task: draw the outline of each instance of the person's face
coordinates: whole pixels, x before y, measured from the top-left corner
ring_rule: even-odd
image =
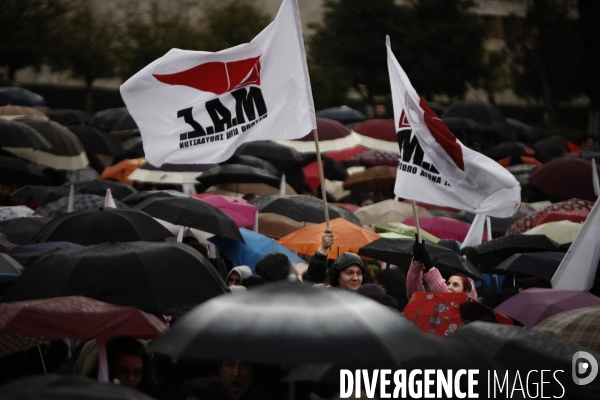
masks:
[[[234,395],[234,396],[239,397],[246,393],[254,379],[254,373],[252,364],[243,361],[235,360],[222,360],[219,364],[219,375],[221,379],[229,388]]]
[[[346,290],[355,291],[361,286],[363,279],[363,273],[361,269],[357,265],[353,265],[346,268],[340,272],[339,279],[339,288],[346,289]]]
[[[228,280],[227,285],[230,286],[235,285],[239,285],[240,283],[240,275],[236,272],[232,272],[229,277]]]
[[[448,288],[453,292],[459,293],[464,291],[464,287],[461,278],[457,276],[452,276],[448,279],[447,284]]]
[[[118,379],[122,385],[128,386],[136,388],[140,383],[143,373],[143,359],[134,355],[119,355],[116,361],[113,372],[114,378]]]
[[[586,148],[593,147],[594,145],[594,139],[592,138],[587,138],[585,142],[582,142],[581,146],[582,148]]]

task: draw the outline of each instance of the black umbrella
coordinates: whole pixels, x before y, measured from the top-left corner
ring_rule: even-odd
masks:
[[[62,125],[69,127],[71,126],[84,124],[91,120],[92,116],[84,110],[70,109],[53,109],[48,113],[48,117],[52,120],[61,124]]]
[[[506,118],[507,122],[510,128],[513,132],[516,139],[524,140],[529,143],[531,143],[538,138],[538,135],[533,127],[518,120],[511,118]]]
[[[198,252],[185,244],[175,242],[163,243],[141,242],[110,242],[74,250],[57,252],[46,256],[33,263],[8,290],[2,300],[7,302],[78,295],[87,297],[113,304],[134,306],[147,312],[173,315],[227,291],[227,287],[208,260]]]
[[[285,216],[299,222],[309,222],[317,224],[325,222],[323,201],[317,197],[306,195],[267,195],[258,197],[249,203],[257,207],[260,213],[272,213]],[[328,204],[329,218],[334,219],[340,217],[357,225],[362,226],[359,219],[347,210]]]
[[[600,151],[596,150],[585,149],[580,151],[576,152],[565,154],[565,156],[572,157],[589,160],[591,161],[593,158],[596,162],[596,164],[600,164]]]
[[[9,105],[33,107],[39,106],[42,107],[46,107],[47,105],[43,97],[22,87],[10,86],[0,86],[0,106]]]
[[[127,152],[130,158],[138,158],[145,157],[145,153],[143,145],[143,140],[141,136],[134,136],[123,142],[123,147]]]
[[[244,155],[251,155],[267,161],[274,165],[279,171],[284,171],[290,168],[304,165],[304,159],[301,153],[296,150],[296,149],[270,141],[256,141],[244,143],[236,150],[235,154]]]
[[[89,121],[89,125],[94,127],[104,132],[111,132],[113,128],[117,123],[122,118],[129,113],[125,107],[119,108],[113,108],[100,111],[95,114],[93,118]]]
[[[116,132],[127,131],[138,130],[138,127],[132,116],[130,115],[128,111],[118,120],[118,122],[112,127],[111,132]]]
[[[129,209],[102,208],[97,210],[90,210],[68,213],[55,217],[36,234],[32,241],[37,243],[62,241],[86,245],[98,244],[110,241],[128,242],[137,241],[155,241],[174,236],[171,232],[147,214],[139,210]]]
[[[70,193],[70,188],[63,186],[44,186],[26,185],[11,193],[12,197],[30,200],[41,203],[42,205],[59,200],[64,197],[68,197]]]
[[[379,364],[395,364],[439,351],[438,342],[425,335],[406,318],[371,300],[345,291],[336,289],[324,290],[299,283],[279,282],[234,296],[220,296],[198,307],[186,315],[168,331],[151,344],[152,350],[179,359],[239,359],[256,362],[294,364],[312,362],[345,362]]]
[[[156,197],[160,198],[183,197],[189,197],[189,195],[183,193],[178,191],[172,190],[155,190],[151,191],[139,191],[130,195],[121,200],[125,203],[134,205],[139,203],[150,198]]]
[[[278,175],[279,172],[275,166],[269,162],[261,159],[257,157],[249,155],[243,155],[235,154],[229,159],[221,164],[239,164],[262,169],[266,170],[274,175]]]
[[[13,281],[20,277],[20,276],[24,270],[23,266],[10,256],[6,254],[0,253],[0,284]]]
[[[431,101],[427,101],[427,103],[432,110],[439,116],[441,116],[447,108],[445,105],[435,102]]]
[[[35,218],[24,217],[20,218],[16,218],[0,222],[0,233],[4,233],[11,242],[20,245],[24,245],[29,244],[31,240],[39,230],[51,220],[50,218]]]
[[[193,197],[182,197],[164,198],[152,197],[136,205],[135,208],[143,211],[154,217],[174,224],[197,229],[242,242],[244,241],[235,222],[231,217],[215,207]]]
[[[413,248],[415,241],[411,239],[402,239],[380,238],[359,249],[358,254],[396,265],[408,268],[413,257]],[[426,241],[425,242],[425,247],[433,262],[436,267],[444,277],[449,277],[453,274],[459,272],[463,273],[475,279],[484,280],[483,276],[470,261],[451,250],[442,246]]]
[[[475,352],[488,356],[505,368],[510,371],[519,371],[521,377],[530,377],[520,383],[516,381],[517,386],[528,385],[528,391],[537,390],[539,386],[533,386],[531,382],[541,382],[533,379],[541,370],[552,371],[552,373],[547,372],[547,382],[544,378],[544,395],[557,397],[591,399],[600,397],[600,380],[596,380],[590,384],[581,386],[574,384],[571,371],[575,368],[574,355],[579,352],[588,350],[575,343],[561,338],[549,332],[526,330],[518,327],[482,322],[474,322],[457,330],[454,334],[447,339],[450,346],[454,343],[465,343]],[[513,388],[515,381],[510,379],[509,387]],[[505,398],[507,391],[500,396]],[[501,375],[500,382],[505,377]],[[533,375],[527,375],[531,371]]]
[[[129,185],[108,180],[103,180],[97,179],[95,180],[76,182],[68,182],[62,185],[65,186],[74,186],[75,190],[82,194],[92,194],[105,197],[107,189],[110,189],[113,197],[118,200],[121,200],[126,197],[137,192],[136,189]]]
[[[114,156],[121,154],[124,152],[123,146],[114,138],[101,132],[101,131],[91,126],[85,125],[77,125],[73,126],[69,126],[69,128],[80,140],[85,149],[88,154],[100,154]]]
[[[533,156],[532,150],[522,143],[516,142],[504,142],[488,148],[484,153],[487,157],[491,158],[496,161],[507,157],[516,156]]]
[[[73,211],[94,210],[105,206],[106,198],[103,196],[88,194],[74,194]],[[65,197],[53,202],[45,205],[36,210],[37,214],[42,216],[51,218],[63,214],[68,213],[69,197]],[[120,201],[116,200],[115,201],[117,208],[129,208],[128,206]]]
[[[0,175],[2,178],[2,182],[14,182],[22,184],[31,183],[40,183],[48,181],[41,168],[26,161],[18,158],[12,157],[0,156]]]
[[[562,136],[552,135],[547,137],[536,142],[533,147],[536,152],[536,158],[542,162],[545,162],[569,152],[567,145],[569,140]]]
[[[528,253],[554,251],[559,251],[559,245],[555,242],[544,235],[509,235],[486,242],[476,247],[479,253],[480,267],[481,271],[489,274],[492,270],[509,257],[517,253]]]
[[[316,112],[316,118],[325,118],[337,121],[343,124],[349,124],[364,121],[367,117],[361,112],[344,105],[344,106],[328,108]]]
[[[512,273],[533,276],[543,276],[551,279],[566,254],[561,252],[538,252],[536,253],[520,253],[514,254],[505,260],[493,269],[493,273],[500,274],[505,274]]]
[[[30,147],[35,149],[48,150],[53,146],[43,136],[34,129],[27,125],[16,121],[0,118],[0,147]]]
[[[278,188],[280,185],[281,179],[277,176],[265,170],[244,165],[230,164],[225,164],[204,172],[195,179],[207,187],[220,184],[233,183],[261,183]]]
[[[48,242],[46,243],[39,243],[28,245],[21,245],[10,250],[8,254],[12,257],[24,267],[27,268],[40,258],[52,253],[60,251],[68,251],[83,248],[84,246],[73,243],[65,242]]]
[[[448,128],[457,138],[462,139],[463,135],[467,135],[469,139],[478,139],[481,131],[481,126],[474,120],[470,118],[454,117],[445,117],[441,119]],[[466,145],[469,143],[463,143]]]
[[[127,386],[112,383],[100,382],[98,380],[78,375],[54,375],[40,375],[28,377],[10,382],[0,387],[0,398],[4,400],[152,400],[153,398],[139,391]]]
[[[512,140],[512,132],[503,114],[495,105],[485,102],[473,100],[467,101],[459,101],[452,104],[446,109],[441,117],[444,119],[450,117],[456,117],[469,118],[475,120],[483,129],[482,135],[488,134],[492,134],[502,141],[505,140]]]

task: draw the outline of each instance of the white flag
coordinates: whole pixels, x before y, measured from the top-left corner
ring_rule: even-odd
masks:
[[[598,239],[600,235],[600,200],[596,202],[572,244],[568,250],[551,280],[553,288],[571,290],[590,290],[594,283],[596,272],[600,258],[600,242]]]
[[[514,176],[496,162],[462,145],[447,128],[442,121],[418,95],[391,50],[389,36],[387,42],[388,65],[400,153],[399,163],[395,188],[395,194],[401,197],[424,202],[502,218],[511,216],[516,213],[520,205],[520,186]]]
[[[600,181],[598,176],[598,172],[595,160],[593,157],[591,161],[592,165],[592,175],[594,192],[597,197],[600,197]]]
[[[480,245],[483,241],[484,228],[486,220],[486,214],[477,214],[474,219],[468,232],[462,244],[461,248],[469,247],[474,246]]]
[[[276,139],[293,139],[302,137],[317,127],[298,9],[297,0],[284,0],[275,20],[249,43],[214,53],[173,49],[140,71],[121,86],[121,94],[130,113],[140,129],[147,161],[156,167],[166,163],[213,163],[226,161],[243,142]]]

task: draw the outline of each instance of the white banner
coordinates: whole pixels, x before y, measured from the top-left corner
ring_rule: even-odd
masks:
[[[464,146],[448,129],[442,121],[418,95],[391,50],[389,36],[387,42],[388,65],[400,153],[395,192],[400,197],[502,218],[511,216],[516,213],[520,205],[520,185],[511,173],[491,159]]]
[[[301,138],[317,127],[298,9],[297,0],[284,0],[275,20],[249,43],[214,53],[173,49],[140,71],[121,86],[121,94],[130,113],[139,127],[143,140],[146,158],[152,165],[159,166],[165,163],[215,163],[224,161],[230,157],[238,146],[245,142],[261,140]]]

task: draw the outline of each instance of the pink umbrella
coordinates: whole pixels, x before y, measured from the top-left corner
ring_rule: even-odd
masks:
[[[432,217],[419,217],[419,223],[421,228],[430,233],[440,238],[452,239],[463,242],[472,224],[446,217],[430,216]],[[414,215],[402,221],[403,224],[411,226],[415,226]],[[483,241],[487,241],[487,232],[484,230],[483,237]]]
[[[217,208],[232,218],[238,227],[246,227],[254,225],[256,215],[258,211],[256,207],[248,203],[244,200],[240,198],[230,197],[218,194],[207,196],[203,194],[199,195],[193,194],[194,197]]]

